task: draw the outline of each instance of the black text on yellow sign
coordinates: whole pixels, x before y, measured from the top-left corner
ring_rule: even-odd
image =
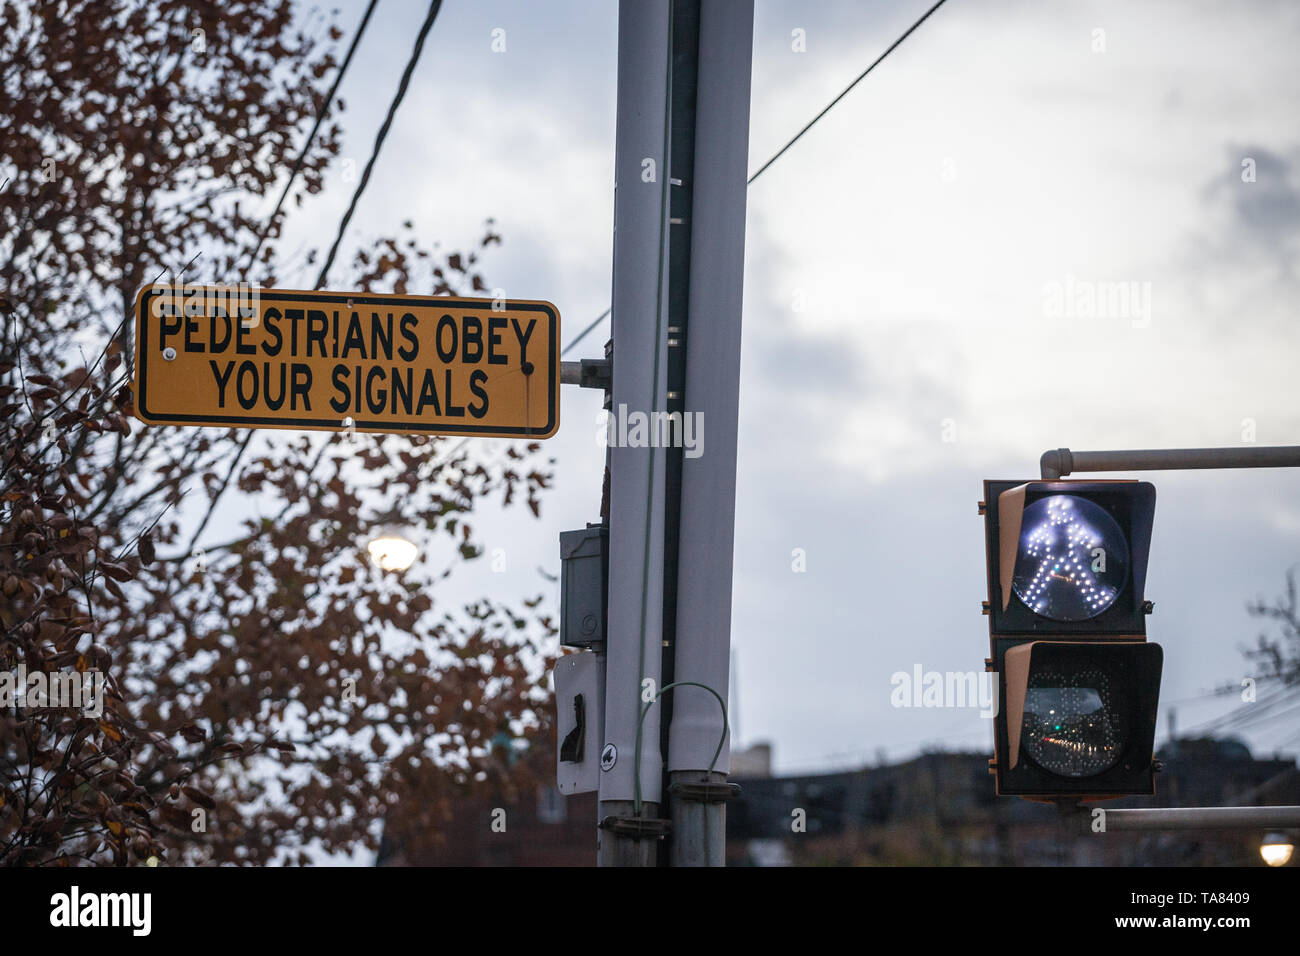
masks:
[[[337,293],[238,287],[153,285],[143,288],[136,299],[136,415],[147,423],[534,438],[548,438],[557,431],[559,416],[559,313],[553,304],[543,301]]]

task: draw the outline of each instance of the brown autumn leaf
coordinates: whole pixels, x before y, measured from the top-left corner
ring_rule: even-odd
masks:
[[[141,564],[147,566],[152,564],[156,558],[155,548],[151,533],[147,532],[142,534],[138,542],[137,548]]]
[[[101,560],[97,565],[98,569],[114,580],[121,582],[130,581],[134,576],[128,568],[113,562]]]
[[[194,802],[206,809],[215,809],[217,803],[211,796],[195,787],[187,785],[181,788],[183,793],[187,796]]]
[[[206,735],[204,731],[195,724],[188,724],[178,728],[178,733],[187,741],[193,743],[199,743],[206,739]]]

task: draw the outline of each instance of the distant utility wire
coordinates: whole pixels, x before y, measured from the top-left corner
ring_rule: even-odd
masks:
[[[1289,707],[1300,700],[1300,689],[1292,686],[1284,686],[1260,697],[1257,701],[1243,704],[1225,714],[1198,725],[1180,735],[1185,737],[1207,736],[1240,730],[1248,725],[1262,720],[1271,721],[1290,712]],[[1276,711],[1280,704],[1288,707],[1280,713]]]
[[[361,40],[378,0],[371,0],[355,33],[348,50],[331,87],[319,109],[314,123],[300,151],[275,207],[262,230],[256,245],[250,254],[245,267],[246,270],[252,266],[273,225],[302,166],[309,149],[327,114]]]
[[[608,308],[562,349],[561,356],[566,354],[580,342],[604,320],[612,311],[612,306]]]
[[[367,185],[374,166],[398,108],[407,90],[409,82],[419,60],[425,40],[436,18],[443,0],[433,0],[423,24],[417,36],[414,47],[386,116],[378,132],[371,155],[339,227],[335,240],[323,265],[315,288],[320,288],[324,283],[360,197]]]
[[[895,49],[900,45],[927,19],[947,1],[939,0],[916,21],[824,108],[747,180],[747,184],[751,184],[836,105],[859,83]]]
[[[902,34],[873,62],[753,174],[747,180],[747,185],[751,184],[782,156],[788,149],[806,133],[836,105],[859,83],[900,45],[927,19],[947,1],[939,0],[931,7]],[[600,324],[612,312],[612,307],[603,313],[567,345],[562,349],[562,355],[567,353]]]
[[[1242,693],[1242,685],[1228,683],[1212,690],[1177,699],[1160,702],[1162,707],[1172,707],[1196,704]],[[1276,677],[1266,675],[1255,679],[1257,684],[1263,682],[1277,679]]]

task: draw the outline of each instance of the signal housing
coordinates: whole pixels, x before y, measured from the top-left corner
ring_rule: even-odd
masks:
[[[991,670],[998,674],[999,711],[995,723],[995,759],[991,767],[999,795],[1021,795],[1033,800],[1100,799],[1121,795],[1154,793],[1153,749],[1162,658],[1160,645],[1146,643],[1146,615],[1150,609],[1144,591],[1154,514],[1155,488],[1139,481],[989,481],[983,483]],[[1056,620],[1030,607],[1012,585],[1027,508],[1059,494],[1093,503],[1115,522],[1127,546],[1127,560],[1113,600],[1096,615],[1076,620]],[[1041,725],[1034,714],[1026,727],[1027,701],[1041,708],[1057,700],[1096,708],[1061,724]],[[1087,743],[1087,733],[1101,733],[1118,742],[1101,750]],[[1079,740],[1056,739],[1050,727],[1075,727]]]

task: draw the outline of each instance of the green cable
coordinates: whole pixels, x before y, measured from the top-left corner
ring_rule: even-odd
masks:
[[[725,702],[719,693],[709,685],[693,681],[674,681],[663,688],[642,708],[635,739],[634,761],[635,765],[634,794],[634,816],[639,816],[641,808],[640,761],[644,720],[650,709],[661,697],[669,691],[681,686],[695,686],[709,691],[719,703],[721,709],[723,722],[723,731],[708,770],[709,774],[715,772],[715,768],[723,746],[729,733],[729,724]]]

